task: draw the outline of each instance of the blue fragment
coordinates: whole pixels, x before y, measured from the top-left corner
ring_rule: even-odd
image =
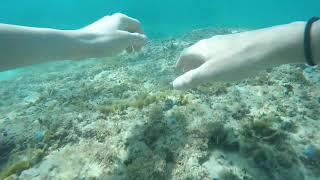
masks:
[[[174,117],[169,117],[168,121],[167,122],[169,126],[172,126],[176,124],[177,122],[176,118]]]
[[[35,136],[35,140],[38,142],[42,142],[44,139],[44,132],[40,131],[39,131],[37,132],[36,132]]]
[[[316,147],[309,145],[306,150],[306,152],[305,152],[308,158],[313,158],[316,154]]]
[[[309,67],[308,66],[305,70],[306,73],[311,74],[313,73],[313,68]]]

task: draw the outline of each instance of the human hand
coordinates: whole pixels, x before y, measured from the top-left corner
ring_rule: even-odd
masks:
[[[303,23],[294,23],[282,26],[277,26],[269,28],[233,34],[227,35],[220,35],[207,39],[202,40],[183,51],[176,65],[177,69],[185,73],[173,81],[173,87],[176,89],[185,89],[195,87],[201,83],[219,81],[233,81],[242,79],[256,74],[260,71],[267,68],[286,63],[299,63],[303,57],[302,36],[303,38]]]
[[[145,36],[139,21],[135,19],[120,13],[117,13],[110,16],[106,16],[91,24],[79,30],[80,38],[83,43],[83,50],[84,56],[91,57],[101,57],[106,56],[115,55],[125,50],[128,52],[139,51],[146,43],[147,37]]]

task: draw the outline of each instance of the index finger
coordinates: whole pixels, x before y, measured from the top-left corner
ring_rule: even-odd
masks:
[[[119,30],[127,31],[131,33],[137,33],[144,34],[144,32],[141,26],[141,25],[140,21],[134,18],[128,16],[124,14],[118,13],[117,12],[116,16],[120,16],[121,20],[121,29]]]

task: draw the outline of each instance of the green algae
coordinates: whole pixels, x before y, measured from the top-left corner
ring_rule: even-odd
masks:
[[[15,174],[19,173],[30,168],[36,164],[40,162],[45,155],[45,150],[43,149],[36,149],[32,151],[34,152],[33,153],[28,159],[28,160],[19,161],[11,163],[11,165],[7,167],[9,168],[3,169],[2,173],[0,173],[0,179],[4,179],[14,174]]]
[[[1,175],[0,173],[0,179],[4,179],[14,174],[19,173],[25,170],[30,168],[32,166],[30,162],[28,161],[22,161],[17,163],[16,163],[12,165],[7,169],[5,169],[2,173]]]
[[[154,95],[146,92],[142,92],[138,94],[135,98],[130,98],[118,100],[114,100],[105,105],[102,105],[98,107],[98,111],[106,115],[108,115],[116,112],[123,111],[130,107],[133,108],[138,109],[140,110],[149,106],[152,104],[160,103],[163,102],[169,98],[167,97],[171,95],[174,96],[178,96],[176,104],[179,106],[185,106],[189,104],[189,100],[188,96],[180,94],[181,95],[177,95],[173,93],[168,91],[163,91],[165,92],[161,92],[157,95]]]
[[[220,174],[218,174],[221,179],[222,180],[241,180],[241,178],[230,169],[228,170],[223,170],[218,173]]]

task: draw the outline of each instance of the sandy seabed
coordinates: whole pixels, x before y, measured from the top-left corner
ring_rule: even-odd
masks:
[[[142,52],[133,54],[124,54],[111,58],[75,62],[67,61],[27,67],[14,78],[0,81],[0,179],[104,179],[108,180],[137,179],[163,179],[266,180],[272,179],[279,180],[315,180],[320,178],[320,67],[313,68],[302,65],[285,65],[265,71],[255,77],[246,79],[240,82],[206,84],[194,89],[183,91],[172,90],[170,82],[180,74],[175,69],[176,60],[183,49],[202,39],[218,34],[225,34],[243,31],[239,29],[229,29],[202,29],[191,32],[181,37],[168,39],[150,41]]]

